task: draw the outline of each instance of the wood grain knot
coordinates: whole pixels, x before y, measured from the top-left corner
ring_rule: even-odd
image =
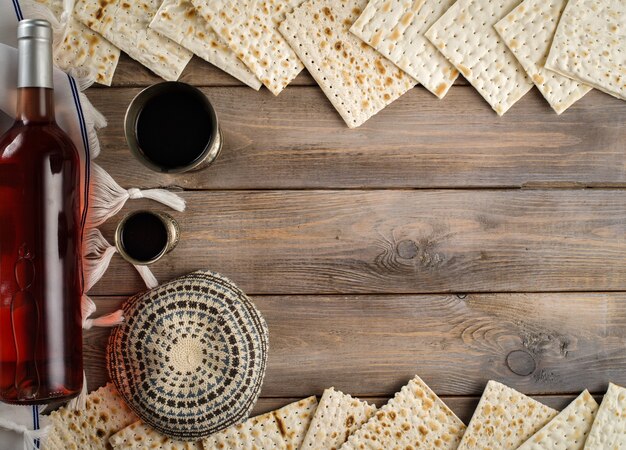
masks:
[[[507,365],[512,372],[520,376],[527,376],[533,373],[536,369],[536,363],[532,355],[526,351],[520,350],[516,350],[511,352],[507,355],[506,360]]]
[[[397,252],[400,258],[407,259],[412,259],[416,257],[418,253],[418,249],[417,245],[414,241],[410,240],[402,240],[397,245]]]

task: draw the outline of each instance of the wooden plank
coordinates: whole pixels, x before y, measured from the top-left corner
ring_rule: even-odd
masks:
[[[503,117],[498,117],[471,87],[453,87],[445,100],[439,101],[423,89],[414,89],[356,130],[349,130],[318,88],[289,88],[276,98],[267,91],[255,92],[246,88],[209,88],[204,90],[216,107],[225,137],[225,147],[214,165],[203,171],[181,175],[157,174],[147,169],[131,156],[124,139],[123,122],[125,109],[139,89],[89,89],[88,96],[109,121],[109,126],[99,132],[103,150],[97,162],[107,169],[118,182],[125,186],[151,187],[175,185],[191,189],[390,188],[564,186],[626,186],[626,103],[595,91],[590,93],[561,116],[554,114],[537,91],[531,92]]]
[[[183,72],[179,80],[180,81],[199,86],[245,86],[240,81],[198,57],[194,57],[190,62]],[[121,58],[117,67],[113,81],[111,86],[124,87],[133,87],[146,86],[163,81],[162,79],[143,66],[122,53]],[[317,84],[305,69],[290,85],[295,86],[312,86]],[[467,84],[467,82],[463,77],[459,77],[456,84]],[[105,86],[95,85],[95,87],[101,87],[105,88]]]
[[[219,191],[187,191],[182,194],[188,206],[184,213],[174,213],[182,229],[182,237],[177,249],[152,266],[157,279],[164,281],[199,268],[214,268],[229,276],[250,294],[390,293],[574,291],[626,290],[626,197],[623,190],[592,189],[588,190],[467,190]],[[137,273],[117,255],[104,277],[91,292],[97,295],[130,294],[142,289]],[[165,209],[149,200],[132,200],[122,213],[141,208]],[[100,227],[110,241],[121,214]]]
[[[263,397],[303,397],[320,393],[329,386],[363,397],[389,397],[417,372],[441,396],[479,396],[489,379],[496,379],[530,395],[575,394],[586,388],[597,394],[604,393],[609,380],[622,385],[626,384],[626,293],[560,293],[556,294],[474,294],[461,298],[455,295],[393,296],[256,296],[252,299],[266,318],[270,332],[270,351],[268,368],[262,392]],[[86,368],[90,385],[97,386],[106,382],[104,349],[109,330],[99,329],[86,332],[84,345]],[[111,297],[94,298],[101,314],[114,310],[122,299]]]

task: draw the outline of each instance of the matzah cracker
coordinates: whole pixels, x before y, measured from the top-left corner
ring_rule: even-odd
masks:
[[[278,31],[278,24],[284,20],[285,14],[300,4],[303,0],[191,0],[197,10],[236,54],[250,69],[256,76],[274,95],[278,95],[302,70],[303,66],[299,59]]]
[[[495,29],[518,60],[534,83],[556,113],[560,114],[591,90],[591,87],[546,69],[544,67],[556,29],[567,0],[525,0],[516,8],[495,25]]]
[[[379,409],[369,421],[349,437],[347,442],[342,446],[340,450],[378,449],[382,450],[396,448],[411,448],[447,450],[452,450],[456,449],[465,430],[465,426],[444,403],[430,389],[417,375],[395,395],[386,405]]]
[[[317,399],[313,396],[290,404],[282,408],[250,419],[245,422],[216,433],[202,441],[205,450],[219,449],[224,450],[244,450],[267,449],[290,450],[300,448],[317,406]]]
[[[130,56],[166,80],[172,81],[177,80],[192,56],[191,52],[153,30],[148,28],[150,22],[157,11],[161,2],[157,0],[142,0],[138,1],[116,0],[78,0],[75,6],[74,13],[76,18],[93,30],[99,33]]]
[[[84,71],[97,82],[105,85],[110,86],[119,60],[120,50],[97,33],[88,28],[71,16],[68,21],[67,28],[62,42],[55,43],[54,50],[54,60],[56,65],[63,70],[70,71],[75,68]],[[59,21],[64,11],[64,0],[37,0],[37,2],[47,6]]]
[[[560,20],[546,64],[547,68],[580,81],[621,99],[626,99],[626,0],[570,0]]]
[[[567,406],[567,407],[523,444],[517,450],[582,450],[598,409],[598,404],[586,390]]]
[[[557,415],[556,411],[513,389],[492,380],[488,383],[459,446],[458,450],[497,448],[503,450],[513,450],[523,443],[553,418]]]
[[[114,450],[137,449],[143,449],[148,448],[156,450],[201,450],[202,446],[200,441],[192,442],[185,442],[172,439],[156,431],[141,421],[137,421],[110,437],[109,443]]]
[[[350,33],[349,28],[367,4],[367,0],[309,0],[290,13],[278,29],[291,45],[333,105],[350,128],[356,128],[414,86],[415,81],[369,46]]]
[[[584,448],[586,450],[604,450],[608,449],[612,450],[626,448],[626,389],[617,385],[610,383],[607,391],[602,400]]]
[[[426,33],[426,37],[437,47],[487,101],[498,115],[502,115],[531,89],[533,85],[522,67],[498,35],[493,27],[497,22],[519,4],[521,0],[458,0]]]
[[[189,0],[165,0],[150,24],[150,28],[169,38],[192,52],[199,57],[212,64],[256,90],[261,87],[261,83],[239,58],[221,40],[212,28],[197,12]]]
[[[363,12],[349,30],[370,45],[415,79],[439,98],[443,98],[458,76],[458,72],[454,67],[423,35],[437,19],[453,4],[455,0],[370,0]]]
[[[52,450],[108,450],[108,440],[111,435],[135,422],[138,418],[128,407],[118,393],[113,384],[110,383],[87,395],[85,410],[72,410],[65,407],[51,413],[49,417],[51,428],[44,441],[44,448]]]
[[[338,449],[347,439],[356,430],[372,416],[376,410],[375,406],[331,388],[325,390],[321,398],[303,442],[299,450],[319,450]]]

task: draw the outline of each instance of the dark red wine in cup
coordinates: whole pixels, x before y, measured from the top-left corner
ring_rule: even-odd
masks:
[[[202,156],[212,139],[212,115],[206,100],[203,95],[192,88],[182,86],[163,91],[148,99],[138,114],[135,126],[135,131],[140,153],[155,165],[166,170],[170,170],[188,166],[192,164]]]
[[[156,215],[149,212],[138,212],[128,217],[122,227],[121,239],[121,243],[125,252],[132,258],[140,262],[149,262],[158,257],[166,249],[168,242],[168,235],[166,227],[162,220]]]

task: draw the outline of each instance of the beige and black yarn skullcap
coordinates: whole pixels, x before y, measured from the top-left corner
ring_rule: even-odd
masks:
[[[111,379],[130,408],[147,424],[170,438],[185,440],[199,439],[245,420],[254,406],[259,395],[266,368],[268,345],[268,332],[265,320],[245,294],[226,278],[216,273],[199,270],[144,293],[130,298],[123,306],[124,323],[111,333],[108,346],[107,365]]]

